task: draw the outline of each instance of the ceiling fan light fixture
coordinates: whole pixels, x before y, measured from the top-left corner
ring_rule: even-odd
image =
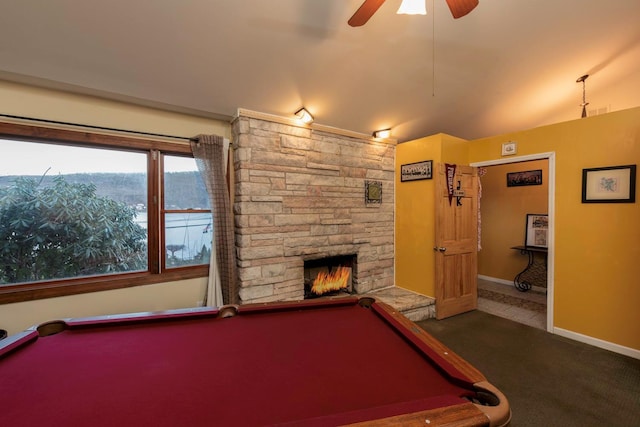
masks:
[[[373,136],[374,138],[385,139],[390,137],[391,135],[391,129],[389,128],[385,129],[379,130],[373,132]]]
[[[402,2],[396,14],[422,15],[427,15],[426,6],[426,0],[402,0]]]
[[[295,116],[302,122],[305,124],[309,124],[313,122],[314,121],[314,117],[303,107],[301,108],[295,112]]]
[[[478,6],[480,0],[446,0],[447,3],[454,19],[458,19],[466,15],[471,12],[474,8]]]

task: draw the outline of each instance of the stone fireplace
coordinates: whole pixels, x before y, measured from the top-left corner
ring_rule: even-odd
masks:
[[[287,119],[241,109],[233,124],[234,148],[234,205],[240,298],[242,303],[304,299],[305,263],[323,258],[348,257],[354,260],[351,275],[351,287],[356,294],[394,285],[394,169],[395,143],[379,141],[367,136],[315,125],[303,126]],[[365,203],[365,184],[368,180],[381,184],[382,198],[374,203]]]

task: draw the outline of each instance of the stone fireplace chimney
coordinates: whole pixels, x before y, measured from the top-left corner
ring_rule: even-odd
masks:
[[[353,290],[358,293],[393,286],[394,270],[394,170],[395,142],[379,141],[366,136],[317,125],[305,126],[284,118],[242,110],[233,123],[234,142],[235,196],[234,205],[240,298],[242,303],[304,299],[304,261],[353,254],[357,257],[357,269],[352,278]],[[382,199],[380,203],[365,203],[365,182],[381,183]]]

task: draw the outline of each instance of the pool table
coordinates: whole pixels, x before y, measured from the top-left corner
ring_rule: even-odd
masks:
[[[446,423],[457,426],[504,425],[510,421],[510,407],[504,395],[477,370],[387,304],[365,297],[354,296],[290,302],[255,304],[83,318],[48,322],[0,341],[0,426],[229,426],[440,425]]]

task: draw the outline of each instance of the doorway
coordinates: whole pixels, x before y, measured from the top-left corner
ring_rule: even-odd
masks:
[[[550,152],[531,155],[506,158],[491,161],[472,163],[471,166],[487,168],[500,165],[514,165],[509,169],[529,171],[529,165],[539,165],[546,162],[546,174],[545,178],[547,186],[546,205],[538,203],[536,208],[530,208],[535,210],[545,208],[548,215],[548,226],[546,268],[546,296],[544,296],[544,288],[542,296],[534,296],[532,292],[520,292],[515,290],[512,274],[504,271],[496,273],[497,276],[503,276],[498,279],[500,289],[512,288],[507,293],[515,291],[516,295],[521,294],[529,294],[526,298],[534,301],[538,298],[542,298],[542,302],[546,302],[546,331],[553,332],[553,305],[554,285],[553,281],[554,259],[554,222],[555,178],[555,153]],[[516,233],[523,237],[511,237],[510,244],[504,243],[500,249],[502,252],[492,258],[496,264],[506,259],[520,256],[510,247],[524,244],[526,223],[526,215],[517,213],[518,217],[514,221],[519,221],[518,230],[513,232],[513,226],[510,234]],[[501,223],[495,226],[495,220],[490,230],[492,234],[501,234],[503,229],[494,229],[508,225]],[[479,290],[485,285],[486,277],[480,274],[478,279]],[[516,191],[508,192],[509,188],[503,188],[505,198],[518,193]],[[482,199],[480,203],[479,214],[483,215]],[[506,186],[507,178],[505,174],[502,181]],[[542,214],[546,212],[526,212],[533,214]],[[505,212],[500,220],[504,219]],[[479,272],[482,267],[479,263]],[[482,262],[480,257],[478,262]],[[535,290],[540,292],[540,288]],[[509,296],[504,298],[508,300]]]

